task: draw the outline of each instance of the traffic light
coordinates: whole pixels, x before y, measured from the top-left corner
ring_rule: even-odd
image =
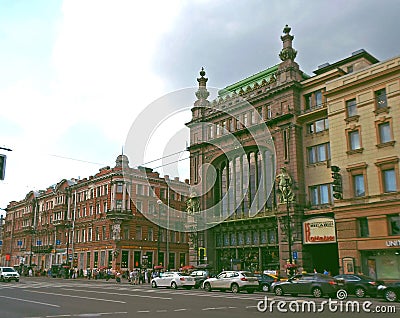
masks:
[[[331,166],[332,175],[333,181],[333,197],[336,199],[342,199],[343,190],[342,187],[342,177],[340,173],[340,168],[337,166]]]
[[[5,176],[6,162],[6,155],[0,154],[0,180],[4,180]]]
[[[206,248],[202,247],[199,247],[198,251],[199,259],[200,261],[204,261],[204,260],[206,256]]]

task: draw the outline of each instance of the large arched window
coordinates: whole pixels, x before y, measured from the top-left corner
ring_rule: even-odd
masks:
[[[275,170],[273,153],[269,150],[265,150],[261,152],[254,150],[248,150],[244,155],[233,157],[230,161],[226,156],[216,167],[217,174],[216,183],[214,189],[214,204],[220,203],[220,208],[219,215],[224,218],[235,213],[237,217],[254,215],[266,207],[272,207],[272,198],[271,194],[274,182],[274,172]]]

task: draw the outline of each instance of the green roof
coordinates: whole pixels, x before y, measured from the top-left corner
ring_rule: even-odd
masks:
[[[242,80],[238,82],[228,86],[218,92],[219,96],[227,95],[225,94],[236,92],[238,95],[241,89],[246,90],[246,88],[250,86],[252,90],[256,84],[256,83],[260,86],[261,86],[264,79],[267,83],[269,81],[271,77],[278,69],[278,64],[276,65],[271,67],[265,70],[255,74]]]

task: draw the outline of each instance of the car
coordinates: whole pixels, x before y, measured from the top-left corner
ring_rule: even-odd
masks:
[[[286,294],[290,294],[296,296],[299,294],[311,295],[317,298],[327,295],[333,298],[335,297],[338,290],[342,288],[343,283],[331,276],[317,273],[311,273],[309,274],[305,273],[303,274],[298,274],[292,277],[285,281],[279,281],[272,284],[272,288],[276,296],[282,296]]]
[[[386,285],[384,289],[383,290],[383,296],[387,301],[392,302],[400,301],[400,282],[393,282],[393,283]]]
[[[348,294],[354,294],[357,298],[362,298],[368,295],[372,297],[376,297],[379,291],[377,287],[385,284],[381,281],[379,281],[367,276],[358,274],[341,274],[333,277],[339,279],[343,279],[345,284],[344,287]]]
[[[5,281],[9,282],[12,280],[16,281],[14,282],[19,282],[20,276],[20,274],[12,267],[0,267],[0,280],[4,282]]]
[[[215,290],[230,290],[234,293],[238,293],[242,290],[246,290],[249,293],[254,293],[259,287],[259,283],[258,279],[252,272],[246,271],[223,271],[215,277],[210,278],[206,279],[203,283],[203,288],[208,292]]]
[[[198,288],[202,286],[204,281],[209,278],[214,276],[213,275],[209,270],[195,270],[189,275],[195,279],[195,288]]]
[[[259,289],[260,291],[269,292],[271,289],[271,285],[275,282],[279,281],[278,277],[274,275],[270,274],[255,274],[259,282]]]
[[[186,289],[190,289],[195,286],[195,279],[188,274],[187,273],[177,272],[163,272],[165,273],[160,273],[160,277],[155,277],[151,280],[151,284],[152,288],[165,287],[175,289],[182,287]]]

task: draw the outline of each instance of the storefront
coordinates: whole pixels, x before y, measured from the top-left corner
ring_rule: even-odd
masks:
[[[361,256],[361,271],[366,275],[379,280],[392,281],[392,280],[396,281],[400,280],[400,239],[395,240],[371,240],[368,245],[363,242],[358,243]],[[379,249],[372,249],[378,247],[383,247]]]
[[[303,221],[303,252],[309,255],[309,259],[304,259],[304,270],[310,272],[314,270],[314,269],[321,273],[326,270],[334,275],[339,273],[339,265],[338,246],[336,236],[336,228],[335,219],[332,217],[314,217]]]

